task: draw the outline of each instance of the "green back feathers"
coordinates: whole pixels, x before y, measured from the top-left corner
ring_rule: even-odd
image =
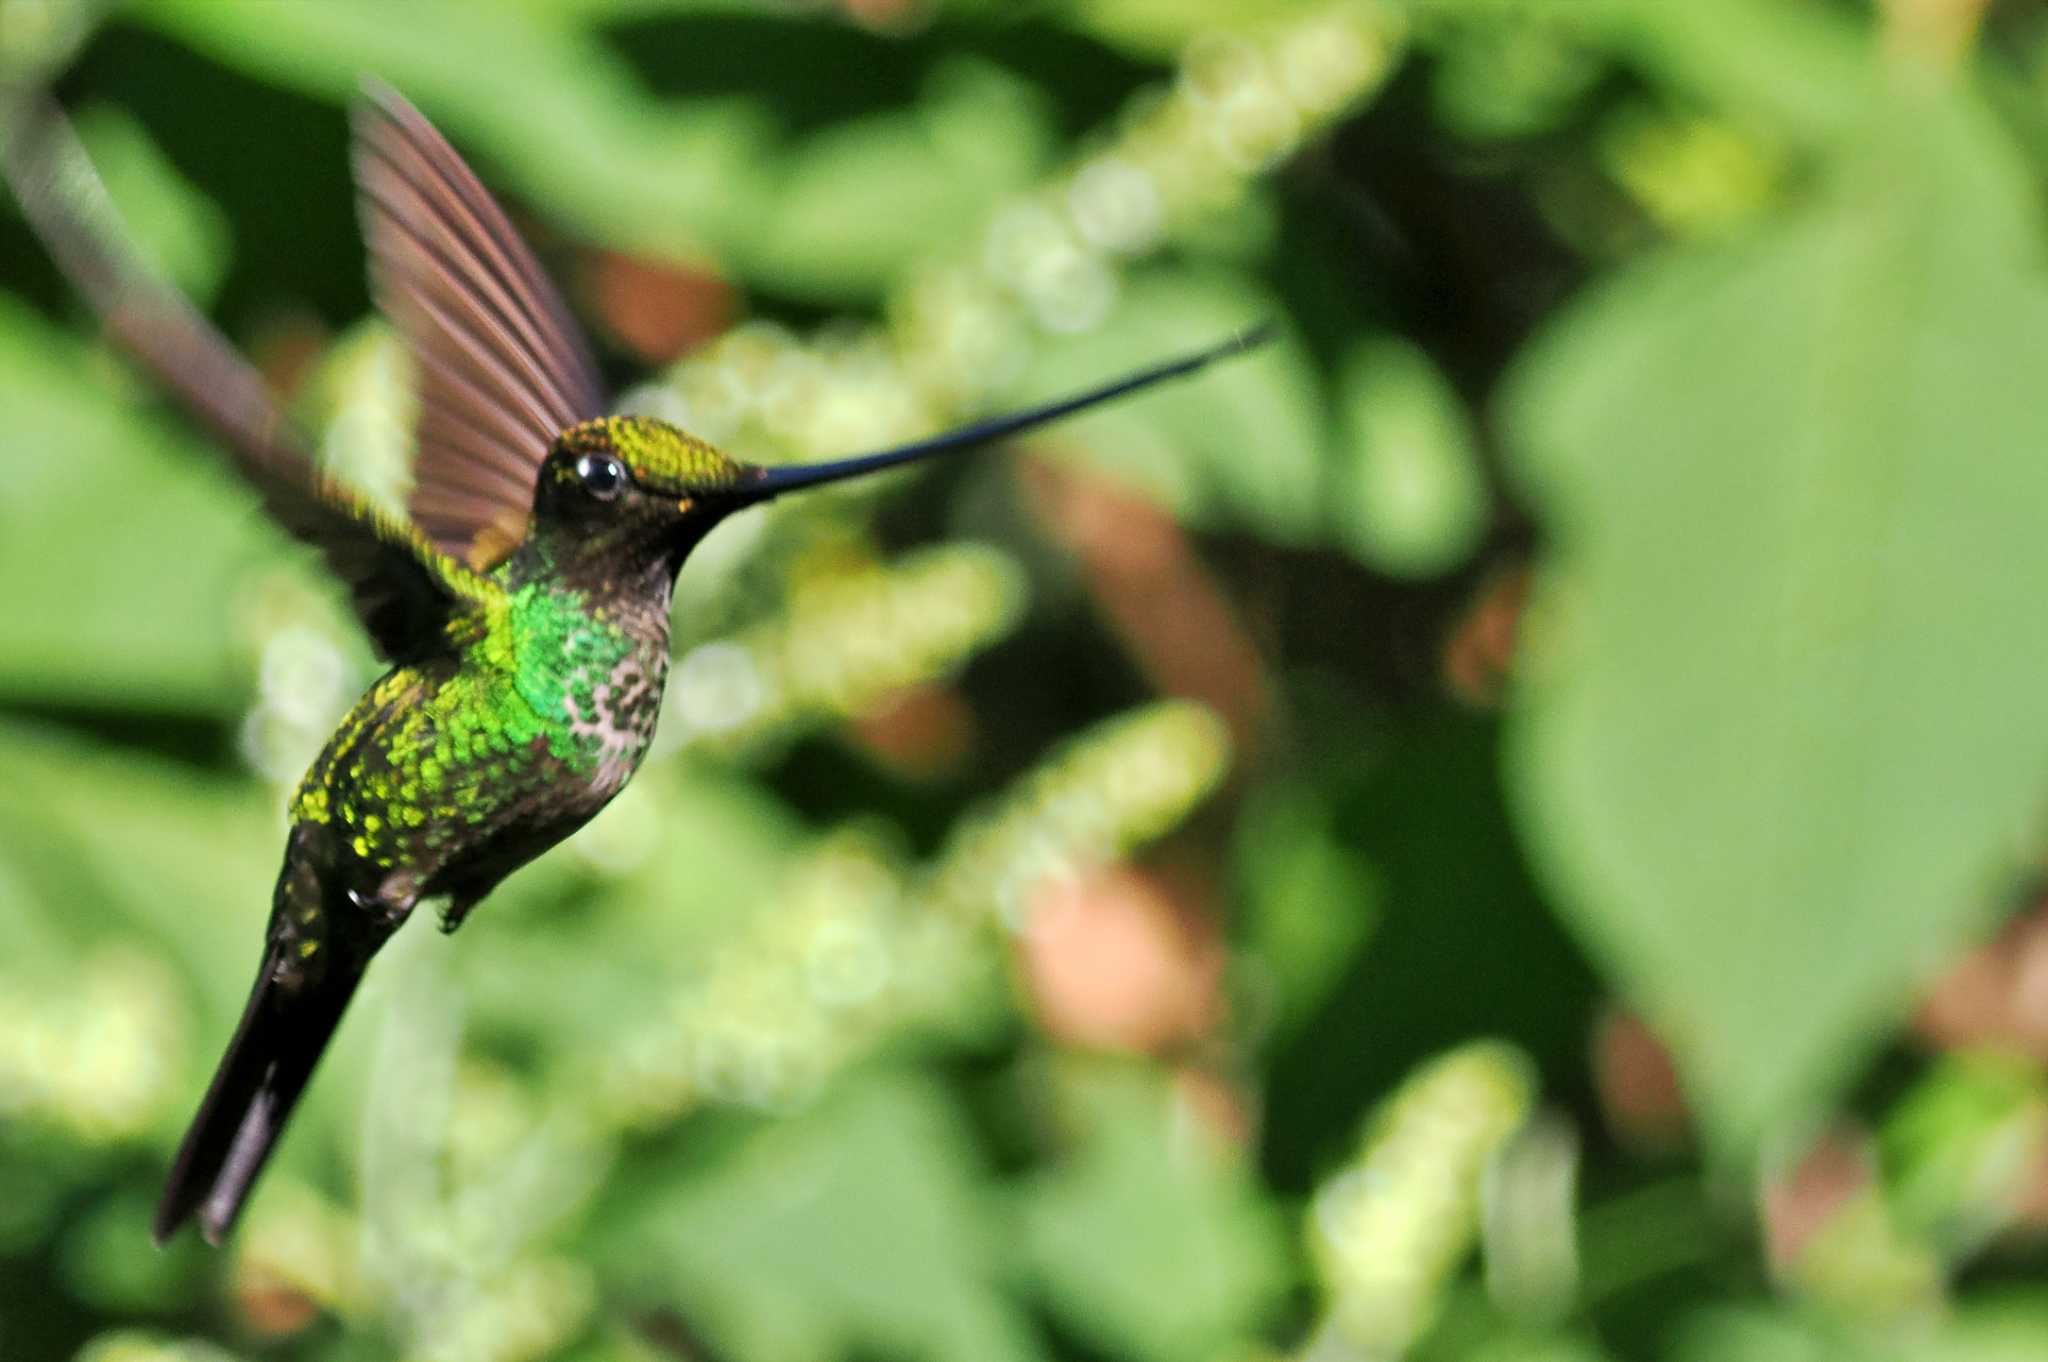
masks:
[[[581,593],[532,582],[511,592],[499,592],[469,616],[458,666],[451,669],[408,667],[389,672],[351,711],[296,793],[291,809],[295,819],[334,825],[363,859],[388,868],[406,862],[406,844],[423,837],[430,845],[496,815],[498,803],[516,796],[543,775],[533,767],[546,758],[586,779],[596,772],[606,752],[603,738],[572,717],[599,713],[599,689],[635,651],[636,642],[589,607]]]

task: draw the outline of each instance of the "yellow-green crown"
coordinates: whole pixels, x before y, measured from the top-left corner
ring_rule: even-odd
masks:
[[[711,445],[660,419],[642,416],[615,416],[586,421],[563,432],[560,443],[573,454],[604,451],[619,459],[636,482],[653,490],[683,494],[729,488],[739,484],[744,468]]]

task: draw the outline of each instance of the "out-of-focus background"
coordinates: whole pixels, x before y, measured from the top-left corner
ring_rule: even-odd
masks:
[[[508,884],[452,939],[415,924],[385,953],[232,1244],[148,1243],[149,1206],[248,986],[281,845],[283,795],[374,666],[343,606],[192,433],[113,357],[10,208],[0,233],[0,1358],[1122,1362],[1811,1362],[2048,1357],[2048,915],[2032,907],[2048,810],[2048,289],[2042,273],[2048,13],[1985,0],[517,0],[0,0],[0,74],[54,83],[146,250],[261,366],[338,469],[387,497],[403,494],[410,377],[367,302],[347,172],[346,103],[365,72],[416,100],[499,191],[596,336],[620,398],[761,461],[851,453],[1094,380],[1274,317],[1282,339],[1259,355],[997,452],[731,522],[685,570],[662,748],[611,811]]]

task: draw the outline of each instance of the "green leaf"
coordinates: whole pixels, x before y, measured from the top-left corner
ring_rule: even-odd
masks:
[[[1330,790],[1310,786],[1290,788],[1282,784],[1251,804],[1240,819],[1233,870],[1243,913],[1245,943],[1272,995],[1264,1001],[1273,1029],[1287,1037],[1313,1016],[1339,982],[1385,912],[1385,887],[1371,862],[1345,843],[1338,829]]]
[[[2048,1295],[2036,1288],[2009,1288],[1981,1296],[1959,1308],[1935,1355],[1939,1362],[2018,1362],[2048,1354]]]
[[[0,28],[0,82],[18,88],[35,88],[61,69],[90,38],[100,17],[100,7],[88,0],[46,0],[42,3],[10,5]]]
[[[97,1335],[76,1354],[77,1362],[238,1362],[237,1356],[207,1341],[199,1339],[170,1340],[156,1334],[134,1329],[119,1329]]]
[[[1555,548],[1529,640],[1536,667],[1514,730],[1513,775],[1527,832],[1572,924],[1664,1028],[1715,1138],[1736,1149],[1827,1099],[1879,1041],[1917,975],[1986,916],[2017,831],[2036,813],[2048,756],[2048,656],[2036,645],[2048,566],[2039,508],[2048,503],[2048,415],[2034,377],[2048,340],[2032,183],[1982,112],[1959,96],[1925,96],[1874,108],[1863,140],[1810,208],[1740,248],[1674,255],[1632,271],[1563,321],[1523,366],[1508,414],[1522,469]]]
[[[11,721],[0,724],[0,844],[10,848],[4,871],[27,866],[32,871],[0,888],[23,894],[32,912],[50,915],[54,940],[92,931],[136,935],[167,946],[215,991],[221,1021],[233,1020],[256,959],[283,840],[275,796],[246,780],[223,780],[176,763],[66,736],[60,730]]]
[[[215,713],[233,712],[246,690],[246,671],[231,647],[229,624],[236,589],[248,565],[276,555],[283,539],[266,532],[249,498],[239,506],[224,471],[206,466],[217,459],[194,441],[175,439],[129,406],[120,387],[103,380],[90,350],[50,327],[11,299],[0,298],[0,399],[11,457],[0,459],[0,579],[8,583],[4,647],[0,647],[0,697],[51,704]]]
[[[1439,121],[1458,134],[1475,141],[1516,139],[1544,134],[1564,124],[1603,72],[1597,49],[1582,41],[1573,41],[1564,25],[1538,21],[1533,9],[1507,7],[1460,31],[1459,41],[1442,44],[1432,83],[1433,102]]]
[[[1346,435],[1344,477],[1335,528],[1361,560],[1386,571],[1405,576],[1431,576],[1451,569],[1471,553],[1485,527],[1489,509],[1467,411],[1442,374],[1419,347],[1390,338],[1357,347],[1345,367],[1341,384],[1341,413]]]
[[[1004,195],[1025,190],[1050,158],[1050,129],[1042,99],[1025,83],[981,63],[957,62],[936,71],[925,96],[909,110],[878,114],[818,133],[790,152],[785,179],[746,257],[750,273],[783,290],[829,301],[869,297],[917,263],[969,241]]]
[[[198,1261],[188,1253],[166,1253],[135,1230],[148,1221],[153,1206],[134,1191],[120,1191],[106,1197],[72,1227],[58,1247],[58,1261],[69,1292],[109,1314],[136,1314],[174,1310],[192,1294]]]
[[[2019,1053],[1965,1051],[1942,1057],[1889,1114],[1880,1135],[1888,1199],[1904,1232],[1935,1247],[1946,1263],[1955,1264],[1978,1251],[2021,1216],[2048,1145],[2048,1085],[2035,1061]]]
[[[905,1077],[872,1076],[820,1108],[760,1133],[728,1164],[668,1195],[652,1194],[632,1253],[643,1275],[652,1271],[704,1326],[722,1355],[772,1362],[813,1362],[858,1354],[1026,1362],[1041,1355],[1024,1320],[996,1289],[999,1242],[976,1184],[980,1175],[969,1136],[941,1095],[928,1084]]]
[[[1256,1193],[1247,1168],[1206,1134],[1158,1072],[1120,1065],[1083,1072],[1067,1089],[1079,1108],[1080,1143],[1064,1162],[1029,1185],[1022,1204],[1023,1251],[1048,1307],[1110,1355],[1167,1361],[1234,1355],[1271,1310],[1290,1279],[1278,1223]]]
[[[757,786],[708,768],[656,759],[583,832],[510,878],[490,899],[489,928],[464,934],[458,969],[481,1028],[518,1036],[554,1055],[564,1071],[592,1083],[623,1040],[665,1015],[681,985],[766,904],[770,906],[801,827],[788,809]]]
[[[1582,6],[1575,0],[1537,0],[1538,8],[1551,17],[1591,23],[1619,55],[1661,83],[1809,139],[1830,139],[1857,128],[1868,81],[1867,29],[1837,7],[1805,0],[1721,0],[1705,5],[1672,5],[1663,0],[1598,0]]]
[[[1722,1362],[1738,1358],[1746,1362],[1891,1362],[1895,1356],[1844,1328],[1788,1310],[1718,1308],[1694,1313],[1687,1321],[1671,1354],[1678,1362]]]
[[[1954,1307],[1946,1318],[1914,1321],[1910,1329],[1881,1332],[1858,1326],[1866,1321],[1844,1321],[1788,1308],[1723,1307],[1700,1310],[1684,1320],[1669,1356],[1676,1362],[1936,1362],[2024,1362],[2048,1354],[2048,1299],[2038,1289],[2007,1290]]]
[[[265,0],[159,0],[127,11],[134,20],[150,24],[240,70],[339,102],[351,99],[364,72],[389,81],[425,109],[464,152],[505,170],[509,185],[612,246],[680,259],[707,242],[726,250],[745,246],[762,221],[769,124],[764,112],[746,101],[650,102],[623,60],[563,18],[453,0],[362,0],[347,4],[275,4]]]
[[[1717,0],[1711,4],[1672,4],[1665,0],[1416,0],[1415,9],[1425,33],[1441,29],[1436,44],[1456,52],[1475,41],[1472,27],[1442,27],[1442,20],[1471,21],[1478,29],[1535,24],[1598,45],[1654,83],[1805,140],[1828,141],[1857,128],[1868,83],[1867,30],[1847,10],[1809,0]]]
[[[10,720],[0,729],[0,926],[10,947],[0,965],[0,997],[13,1005],[0,1025],[0,1068],[46,1098],[42,1104],[93,1140],[157,1128],[179,1114],[237,1011],[256,957],[281,841],[274,806],[251,782],[219,779],[182,766]],[[203,1008],[195,1008],[167,959],[198,983]],[[0,1108],[14,1110],[24,1093],[0,1090]]]
[[[1570,1334],[1522,1333],[1504,1329],[1499,1334],[1485,1337],[1460,1355],[1464,1362],[1611,1362],[1611,1355],[1591,1338]]]

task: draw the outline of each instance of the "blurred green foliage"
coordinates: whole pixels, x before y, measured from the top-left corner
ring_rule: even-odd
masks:
[[[2048,1026],[2041,1023],[2040,794],[2048,765],[2044,409],[2028,376],[2048,347],[2040,194],[2048,152],[2048,17],[2017,0],[837,0],[0,0],[0,81],[54,81],[147,254],[258,359],[339,469],[383,497],[403,495],[411,378],[364,294],[346,176],[346,102],[365,71],[408,93],[501,190],[596,332],[621,397],[758,460],[839,455],[1072,387],[1275,316],[1283,337],[1260,354],[981,459],[742,517],[705,543],[678,587],[675,675],[657,757],[602,819],[511,881],[454,940],[415,927],[386,953],[229,1249],[147,1243],[150,1199],[248,986],[290,786],[373,666],[334,594],[104,344],[12,214],[0,222],[0,1358],[169,1359],[1094,1359],[1346,1362],[1995,1362],[2048,1355]]]

